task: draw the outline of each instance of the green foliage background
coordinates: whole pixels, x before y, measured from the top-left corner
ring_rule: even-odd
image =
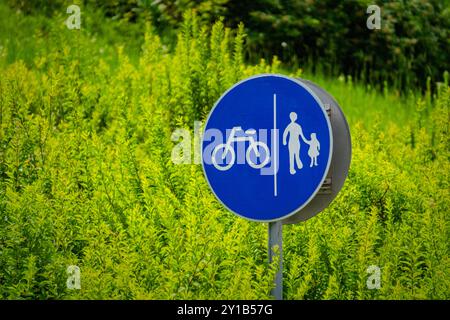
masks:
[[[349,177],[337,199],[322,213],[304,223],[284,227],[284,294],[287,299],[446,299],[450,298],[449,221],[449,121],[450,91],[447,73],[433,94],[429,88],[424,95],[411,90],[402,95],[386,86],[380,93],[368,85],[354,83],[351,77],[330,78],[282,68],[277,58],[251,65],[244,62],[244,29],[230,30],[219,22],[210,27],[203,25],[195,14],[187,13],[178,33],[175,50],[169,50],[149,24],[143,29],[133,26],[136,39],[130,39],[122,31],[131,29],[121,20],[107,18],[95,11],[83,10],[82,30],[68,30],[63,23],[67,16],[64,11],[51,17],[41,14],[27,15],[0,3],[0,298],[12,299],[268,299],[274,271],[266,262],[267,226],[238,218],[224,209],[208,190],[200,165],[174,165],[171,160],[171,134],[178,126],[192,130],[194,120],[204,119],[216,99],[236,81],[263,72],[282,73],[311,79],[331,92],[342,106],[350,124],[353,146],[353,157]],[[68,290],[66,269],[70,264],[81,267],[81,290]],[[378,264],[381,272],[381,290],[367,290],[367,267]],[[143,44],[140,51],[132,49]]]
[[[285,63],[289,62],[292,67],[305,66],[316,72],[333,76],[344,74],[382,88],[385,80],[391,86],[404,90],[413,87],[425,89],[427,78],[431,78],[431,82],[442,81],[442,72],[450,69],[450,2],[446,0],[310,0],[306,1],[292,0],[117,0],[110,1],[77,0],[81,4],[99,7],[106,16],[118,20],[134,23],[147,20],[152,21],[159,34],[164,34],[163,41],[170,46],[174,45],[184,12],[193,9],[204,23],[211,24],[223,16],[225,26],[234,27],[241,21],[245,21],[245,30],[248,35],[245,56],[255,64],[262,57],[270,60],[273,54],[278,55]],[[73,0],[35,0],[31,1],[17,0],[5,0],[28,13],[39,11],[51,16],[55,12],[62,12]],[[380,6],[381,30],[367,30],[366,22],[370,14],[366,12],[369,5]]]

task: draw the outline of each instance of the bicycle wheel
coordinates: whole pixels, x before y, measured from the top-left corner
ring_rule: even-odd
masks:
[[[230,161],[226,164],[226,156],[223,160],[224,164],[219,164],[216,159],[217,154],[221,159],[219,160],[222,160],[222,156],[226,151],[227,153],[227,145],[225,144],[218,144],[214,149],[212,153],[211,161],[215,168],[221,171],[225,171],[231,168],[234,164],[236,156],[233,148],[228,148],[228,152],[230,153],[231,157]],[[222,150],[222,152],[218,151]]]
[[[259,164],[254,163],[251,158],[251,150],[253,150],[253,149],[250,145],[248,148],[246,154],[246,158],[247,162],[252,168],[256,169],[260,169],[264,167],[268,163],[270,159],[269,150],[268,146],[264,143],[259,141],[254,143],[254,148],[262,147],[263,151],[263,155],[265,156],[264,160],[261,159],[261,163]],[[261,149],[258,151],[260,155],[261,157]]]

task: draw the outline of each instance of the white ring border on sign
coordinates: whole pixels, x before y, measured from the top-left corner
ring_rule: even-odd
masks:
[[[283,75],[266,73],[268,74],[259,74],[242,80],[236,83],[224,93],[221,96],[216,102],[209,113],[204,126],[201,143],[201,155],[202,169],[207,182],[214,195],[225,208],[238,216],[251,221],[265,223],[279,221],[285,219],[297,213],[301,210],[314,198],[326,179],[330,167],[333,151],[333,137],[331,123],[323,104],[316,94],[308,87],[296,79]],[[307,200],[301,206],[289,213],[279,218],[266,220],[249,218],[242,215],[229,208],[216,194],[210,182],[206,173],[203,155],[203,147],[205,132],[210,118],[215,109],[225,96],[236,87],[248,81],[259,78],[263,78],[265,77],[274,77],[283,78],[291,81],[303,88],[309,93],[320,106],[326,121],[329,133],[330,148],[326,168],[322,178],[316,189]]]

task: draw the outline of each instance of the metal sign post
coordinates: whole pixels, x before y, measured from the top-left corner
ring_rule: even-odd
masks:
[[[276,273],[275,278],[275,287],[271,290],[271,295],[275,297],[276,300],[283,300],[283,295],[282,272],[283,268],[282,239],[282,226],[283,224],[280,220],[275,222],[270,222],[268,225],[268,256],[270,265],[275,259],[279,259]],[[277,250],[273,249],[277,248]]]

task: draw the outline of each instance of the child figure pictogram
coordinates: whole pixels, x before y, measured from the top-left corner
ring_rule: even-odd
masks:
[[[310,165],[310,167],[317,166],[318,166],[317,159],[320,153],[320,143],[316,136],[316,133],[311,133],[310,140],[307,140],[305,141],[309,146],[308,154],[311,160]]]

